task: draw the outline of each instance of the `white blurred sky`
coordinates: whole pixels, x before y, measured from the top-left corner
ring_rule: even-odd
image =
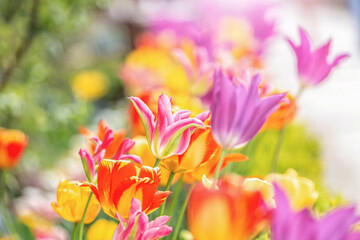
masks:
[[[360,206],[360,83],[360,73],[359,42],[356,23],[347,9],[337,4],[314,4],[310,8],[293,1],[286,1],[279,9],[280,18],[279,23],[279,30],[284,34],[293,38],[298,39],[297,25],[302,25],[312,37],[313,43],[322,44],[331,37],[333,41],[331,52],[332,56],[337,53],[344,52],[350,53],[351,57],[330,75],[329,79],[321,85],[315,88],[306,90],[300,99],[298,120],[306,123],[308,129],[320,139],[324,164],[324,174],[326,186],[333,191],[342,193],[346,199],[357,202]],[[269,67],[278,85],[284,89],[291,89],[294,93],[298,87],[295,77],[295,64],[293,55],[285,41],[275,41],[269,52]],[[317,2],[342,2],[340,1],[323,1]]]

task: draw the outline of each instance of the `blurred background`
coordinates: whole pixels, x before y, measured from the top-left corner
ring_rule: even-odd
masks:
[[[82,174],[81,162],[77,154],[79,147],[84,145],[84,138],[79,135],[79,126],[85,126],[94,131],[99,120],[104,118],[113,129],[126,128],[127,114],[127,104],[121,70],[127,55],[134,49],[137,36],[146,30],[149,21],[163,15],[181,19],[190,19],[200,13],[195,0],[38,0],[0,0],[0,127],[22,130],[29,138],[28,147],[19,167],[13,170],[15,177],[8,179],[20,201],[27,197],[37,195],[40,188],[45,199],[54,200],[56,188],[60,178]],[[298,39],[298,25],[304,27],[318,46],[332,38],[332,53],[346,52],[352,55],[319,87],[310,89],[304,93],[298,104],[298,114],[285,141],[280,167],[282,171],[292,166],[289,159],[296,159],[306,165],[297,169],[302,174],[313,178],[321,186],[349,201],[354,201],[360,206],[360,106],[360,39],[360,0],[277,0],[268,15],[275,20],[276,34],[264,51],[265,69],[280,90],[296,93],[298,86],[294,56],[285,38]],[[212,1],[225,9],[246,5],[246,1]],[[257,164],[261,165],[261,158],[270,155],[265,145],[256,156]],[[206,12],[208,1],[199,1]],[[270,133],[268,143],[272,143]]]

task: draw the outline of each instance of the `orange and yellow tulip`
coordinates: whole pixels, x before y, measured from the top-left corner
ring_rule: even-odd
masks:
[[[243,188],[243,177],[233,177],[223,179],[218,182],[217,186],[213,186],[208,188],[201,183],[195,186],[191,194],[187,211],[189,229],[196,240],[208,240],[231,239],[246,240],[263,230],[270,218],[270,212],[263,200],[260,191],[248,191]]]
[[[10,130],[2,128],[0,128],[0,169],[6,169],[16,166],[19,161],[27,145],[28,141],[26,135],[22,132],[18,130]]]
[[[280,103],[280,107],[273,113],[270,116],[266,121],[264,125],[261,130],[274,129],[280,130],[281,129],[287,124],[293,120],[295,116],[297,109],[295,98],[290,94],[287,94],[284,98],[284,100]]]
[[[116,160],[103,159],[98,168],[97,186],[90,183],[83,183],[82,186],[90,186],[94,194],[99,201],[105,213],[112,217],[116,218],[117,213],[124,218],[128,218],[132,199],[135,198],[141,201],[142,207],[142,211],[149,214],[157,209],[165,200],[170,193],[169,191],[165,192],[156,191],[161,177],[160,168],[154,168],[143,166],[140,168],[136,167],[134,162],[122,160],[114,161]]]
[[[53,210],[57,213],[63,218],[68,221],[75,222],[80,222],[83,216],[84,211],[87,203],[90,196],[91,191],[89,187],[80,187],[78,181],[70,181],[64,180],[60,182],[57,191],[57,201],[51,203]],[[84,223],[88,224],[94,221],[98,214],[101,208],[99,203],[94,196],[92,196],[84,219]]]

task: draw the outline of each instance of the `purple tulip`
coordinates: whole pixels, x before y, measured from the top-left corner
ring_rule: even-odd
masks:
[[[243,83],[236,84],[228,78],[222,70],[218,69],[214,73],[214,82],[212,92],[211,104],[210,108],[212,116],[211,119],[212,133],[217,143],[227,150],[239,148],[243,146],[252,139],[261,128],[269,116],[278,108],[281,101],[286,94],[274,94],[268,97],[260,98],[258,88],[261,81],[260,74],[253,77],[248,88]]]
[[[316,85],[320,83],[329,75],[333,68],[337,66],[340,62],[349,56],[348,54],[341,54],[336,57],[333,61],[329,62],[327,60],[329,53],[329,49],[331,44],[331,40],[327,43],[314,50],[312,48],[309,37],[303,29],[299,27],[300,39],[300,45],[296,46],[294,42],[288,39],[288,41],[296,55],[297,60],[297,64],[298,76],[301,83],[304,87],[309,86]]]
[[[360,220],[360,217],[356,215],[355,207],[351,206],[342,207],[327,214],[320,219],[316,219],[311,213],[309,209],[306,208],[300,211],[296,212],[291,209],[290,204],[284,192],[275,184],[275,197],[276,207],[273,211],[271,225],[271,235],[273,240],[302,240],[306,239],[317,240],[360,240],[360,232],[352,232],[352,226]]]

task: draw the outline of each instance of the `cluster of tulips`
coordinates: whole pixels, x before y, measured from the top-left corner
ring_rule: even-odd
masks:
[[[299,91],[296,95],[274,89],[264,70],[263,53],[269,39],[274,33],[274,22],[265,20],[264,15],[268,8],[259,8],[254,12],[240,19],[232,17],[218,19],[217,28],[208,28],[214,22],[181,22],[166,20],[157,20],[151,23],[148,30],[136,38],[135,48],[124,61],[120,74],[129,95],[127,117],[129,130],[111,130],[105,121],[100,121],[96,133],[82,127],[80,131],[86,138],[86,147],[79,150],[86,180],[64,180],[58,185],[56,200],[52,204],[53,210],[66,220],[74,223],[72,239],[82,239],[87,228],[86,239],[141,240],[152,240],[161,238],[207,240],[231,239],[316,240],[351,240],[360,239],[356,226],[360,219],[354,206],[345,206],[320,215],[311,210],[319,195],[313,182],[307,178],[299,176],[293,168],[281,174],[274,171],[265,176],[244,177],[234,173],[233,166],[249,159],[240,152],[259,132],[276,129],[282,132],[296,114],[296,102],[303,91],[322,82],[339,63],[346,58],[347,54],[338,55],[332,62],[328,60],[330,42],[315,49],[305,30],[299,27],[300,43],[287,39],[296,56]],[[19,155],[26,144],[26,137],[16,135],[23,143],[19,145],[6,143],[10,137],[2,137],[7,130],[0,130],[0,166],[6,166],[14,164],[14,155]],[[115,221],[96,219],[101,210]],[[275,153],[273,165],[275,171],[278,157]],[[280,152],[281,146],[280,140],[277,147]],[[84,224],[91,224],[85,229]]]

